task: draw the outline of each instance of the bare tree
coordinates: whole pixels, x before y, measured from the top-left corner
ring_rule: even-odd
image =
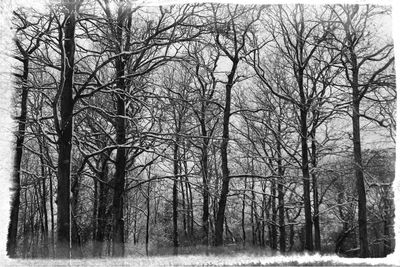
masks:
[[[14,16],[16,17],[17,35],[22,35],[24,40],[20,40],[20,37],[16,37],[15,41],[18,51],[14,57],[23,64],[22,74],[15,74],[19,80],[17,84],[21,87],[20,114],[18,118],[18,126],[16,144],[16,150],[14,159],[13,174],[13,188],[14,194],[11,201],[11,211],[7,242],[7,254],[11,257],[15,257],[16,255],[19,210],[20,202],[20,180],[20,173],[27,120],[28,116],[27,111],[29,88],[30,88],[29,73],[30,69],[29,64],[31,60],[31,55],[39,48],[42,36],[48,32],[51,24],[52,18],[50,17],[47,21],[45,17],[34,17],[35,21],[29,21],[26,13],[22,10],[18,10],[14,12]],[[27,39],[28,43],[25,43],[25,38]],[[40,25],[40,27],[36,27],[36,25]]]
[[[291,103],[298,108],[298,112],[299,134],[301,142],[301,167],[303,179],[304,208],[305,220],[305,249],[310,251],[314,250],[312,226],[313,224],[310,189],[311,181],[309,155],[309,130],[309,117],[310,107],[314,100],[315,91],[308,87],[306,72],[310,63],[314,58],[316,51],[326,39],[329,32],[329,26],[325,26],[319,20],[311,20],[311,16],[318,16],[315,11],[306,12],[303,5],[296,5],[292,7],[284,7],[280,6],[274,9],[269,13],[276,18],[272,24],[265,23],[277,50],[283,58],[277,60],[287,62],[289,67],[284,68],[294,76],[294,81],[280,81],[276,89],[269,80],[268,73],[268,67],[263,66],[264,62],[260,57],[259,50],[255,50],[253,61],[253,65],[257,75],[264,84],[270,89],[271,93]],[[293,93],[287,85],[295,83],[296,89]],[[265,46],[265,41],[257,42],[261,47]]]
[[[386,32],[376,30],[375,24],[390,14],[386,8],[371,6],[307,6],[303,5],[253,6],[214,4],[192,4],[151,7],[124,0],[65,0],[45,6],[51,13],[30,9],[20,9],[15,12],[15,57],[21,65],[15,68],[17,92],[15,96],[17,132],[13,174],[14,190],[7,249],[11,257],[79,257],[124,256],[141,249],[150,255],[167,252],[176,255],[180,251],[209,252],[211,242],[221,251],[231,248],[251,251],[268,247],[282,252],[306,250],[329,251],[348,256],[383,256],[393,250],[393,203],[392,199],[394,117],[396,96],[392,42]],[[378,133],[386,149],[374,148],[368,143],[361,143],[361,138],[369,139],[371,130]]]
[[[340,43],[342,66],[344,67],[346,84],[351,93],[351,107],[352,111],[350,115],[352,119],[352,136],[354,160],[354,170],[358,199],[358,223],[360,250],[359,257],[369,257],[367,222],[367,204],[362,156],[360,118],[362,117],[361,106],[362,99],[367,98],[368,93],[385,83],[386,78],[385,71],[394,63],[394,57],[392,56],[393,44],[389,43],[385,43],[380,46],[370,46],[372,39],[369,26],[369,23],[375,15],[384,12],[372,6],[342,5],[338,8],[332,8],[336,15],[337,22],[341,27],[342,34],[334,37]]]
[[[71,235],[71,220],[70,199],[71,185],[71,155],[73,127],[73,99],[75,48],[75,34],[76,16],[83,1],[65,1],[63,4],[65,8],[63,11],[64,15],[63,21],[57,19],[59,38],[59,44],[61,52],[61,67],[60,82],[54,108],[55,110],[59,101],[60,105],[59,115],[55,112],[54,117],[55,126],[58,136],[58,167],[57,200],[57,257],[70,257],[71,253],[70,249]]]
[[[215,233],[214,246],[221,246],[223,243],[223,230],[225,218],[225,210],[227,198],[229,191],[229,177],[228,154],[227,152],[229,139],[229,130],[231,111],[231,97],[233,85],[237,82],[237,72],[239,63],[244,54],[247,39],[252,27],[260,15],[260,11],[240,7],[237,5],[233,7],[228,6],[226,10],[222,9],[221,6],[213,5],[212,7],[215,31],[215,41],[218,47],[222,50],[223,54],[230,60],[231,66],[228,72],[228,79],[225,86],[225,99],[222,123],[223,127],[221,147],[221,159],[222,185],[219,199],[217,216],[215,224]],[[243,22],[239,22],[242,18]],[[246,15],[250,17],[245,18]]]

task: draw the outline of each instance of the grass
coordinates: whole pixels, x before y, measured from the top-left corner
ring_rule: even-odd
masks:
[[[182,254],[178,256],[156,256],[144,257],[146,256],[119,258],[84,259],[58,260],[45,259],[13,260],[7,259],[1,262],[0,265],[5,267],[34,266],[82,266],[86,267],[95,266],[395,266],[399,264],[395,257],[363,259],[341,258],[337,256],[303,255],[296,255],[292,256],[278,255],[272,256],[265,252],[261,253],[256,250],[243,252],[236,252],[231,249],[225,248],[227,251],[220,250],[211,252],[207,255]],[[201,246],[198,251],[201,251]]]

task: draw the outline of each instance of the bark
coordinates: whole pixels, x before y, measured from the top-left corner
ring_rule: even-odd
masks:
[[[42,184],[42,204],[43,214],[44,220],[43,218],[44,223],[43,230],[43,257],[48,257],[49,253],[49,242],[48,233],[49,229],[48,224],[47,201],[47,197],[46,192],[47,191],[46,184],[46,174],[43,155],[43,144],[41,143],[39,144],[41,168]]]
[[[216,154],[217,147],[218,146],[214,145],[212,147],[212,155],[214,155],[213,159],[214,167],[215,178],[214,181],[214,187],[216,192],[220,191],[220,175],[218,171],[218,164]],[[217,197],[213,197],[211,198],[212,204],[212,209],[213,213],[212,220],[210,220],[210,227],[212,227],[213,235],[213,243],[215,240],[215,224],[217,216],[218,210],[218,199]]]
[[[188,178],[189,172],[187,162],[186,154],[187,153],[185,150],[183,162],[184,168],[185,189],[187,198],[187,214],[188,232],[191,239],[193,237],[194,229],[194,221],[193,202],[193,195],[191,185]]]
[[[173,155],[174,153],[174,159],[173,168],[175,179],[174,177],[173,186],[173,254],[176,255],[178,254],[178,249],[179,245],[178,238],[178,190],[177,185],[178,187],[179,161],[178,157],[179,151],[179,146],[178,142],[180,138],[176,137]]]
[[[383,245],[383,256],[385,256],[385,257],[391,253],[392,253],[391,244],[390,227],[389,221],[386,217],[383,222],[383,236],[384,240]]]
[[[191,238],[193,237],[194,231],[194,219],[193,200],[193,194],[190,183],[189,182],[187,177],[188,173],[186,168],[186,183],[187,193],[189,200],[188,216],[189,220],[189,233]]]
[[[369,256],[368,240],[367,223],[367,217],[366,196],[362,163],[362,157],[360,135],[360,121],[359,110],[358,91],[353,87],[353,115],[352,119],[353,125],[353,145],[354,153],[355,173],[355,177],[357,186],[358,202],[358,223],[359,231],[360,253],[360,257],[365,258]]]
[[[277,249],[277,232],[276,221],[277,217],[276,200],[276,181],[274,178],[271,182],[271,209],[272,213],[271,220],[272,224],[271,225],[271,248],[275,250]]]
[[[280,140],[278,140],[277,145],[277,150],[278,158],[277,162],[278,168],[278,174],[279,180],[277,188],[278,192],[278,196],[279,230],[279,248],[280,252],[285,252],[286,248],[286,242],[285,221],[285,217],[284,194],[284,190],[283,186],[284,180],[284,169],[282,165],[282,154]],[[279,134],[278,138],[280,138],[281,126],[280,121],[278,124],[278,134]]]
[[[100,226],[100,222],[99,209],[100,211],[99,202],[102,200],[100,195],[101,191],[100,192],[99,187],[101,187],[101,182],[100,182],[95,179],[94,180],[94,193],[93,214],[93,226],[93,244],[92,253],[93,257],[97,257],[101,256],[102,252],[102,243],[97,241],[97,234],[99,231]],[[101,175],[97,174],[100,179]],[[103,216],[105,213],[104,211]],[[103,198],[105,197],[104,195]],[[101,218],[104,219],[106,218]]]
[[[43,241],[44,231],[45,233],[44,226],[44,214],[42,202],[42,197],[43,195],[41,191],[41,183],[34,184],[34,202],[32,202],[32,207],[34,207],[38,210],[37,211],[36,213],[38,218],[36,219],[39,220],[35,222],[35,213],[33,217],[34,218],[35,230],[34,235],[36,238],[36,240],[33,239],[33,244],[37,244],[37,246],[34,246],[35,257],[38,255],[44,255],[43,247],[39,246],[41,238]],[[40,239],[40,235],[41,233],[41,237]],[[36,203],[36,207],[35,206]]]
[[[29,211],[29,218],[30,236],[31,241],[30,243],[29,250],[31,253],[30,257],[35,257],[35,252],[36,246],[33,246],[32,248],[32,244],[37,244],[37,242],[35,242],[35,233],[37,233],[37,232],[34,226],[34,222],[35,216],[34,212],[35,208],[34,205],[35,199],[35,195],[33,191],[30,195]]]
[[[182,216],[183,224],[184,236],[187,237],[188,231],[188,222],[187,211],[187,207],[186,199],[187,197],[185,193],[185,188],[183,184],[184,177],[180,176],[180,185],[181,189],[182,203]],[[179,166],[179,169],[180,171],[181,170],[181,166]],[[179,175],[183,174],[179,171]]]
[[[244,189],[242,202],[241,219],[242,237],[243,242],[243,246],[247,245],[246,244],[246,236],[245,221],[245,217],[246,199],[247,181],[247,177],[245,177],[244,184]]]
[[[265,210],[265,214],[267,222],[268,235],[269,237],[268,243],[269,247],[273,248],[272,239],[272,232],[270,218],[271,220],[271,215],[270,211],[271,205],[271,195],[270,197],[269,195],[268,200]]]
[[[23,240],[22,249],[21,253],[23,258],[25,258],[27,257],[29,238],[29,230],[27,225],[28,223],[28,207],[27,190],[24,190],[24,210],[23,215],[24,213],[23,226]]]
[[[254,184],[255,183],[254,179],[252,179],[251,184],[251,198],[250,215],[250,219],[252,234],[252,242],[253,246],[256,245],[256,241],[255,224],[255,218],[254,220],[255,214],[255,201]],[[267,215],[267,219],[269,219],[269,215]]]
[[[224,221],[226,233],[226,236],[230,235],[231,237],[232,242],[235,243],[235,239],[233,234],[231,230],[229,229],[229,225],[228,225],[226,217],[225,217]]]
[[[72,245],[71,256],[74,258],[81,258],[83,257],[83,253],[81,249],[81,237],[80,237],[78,224],[77,217],[79,201],[79,195],[80,187],[79,176],[75,175],[72,179],[71,188],[72,195],[71,204],[71,224],[72,222],[71,231],[71,247]]]
[[[175,142],[173,148],[173,168],[174,176],[172,197],[173,197],[173,235],[173,254],[176,255],[178,254],[179,241],[178,230],[178,186],[180,167],[180,157],[179,148],[180,140],[179,135],[181,131],[181,114],[178,114],[175,121],[176,127],[176,131]],[[184,227],[186,226],[184,221]],[[183,193],[183,187],[182,190]],[[183,197],[184,199],[184,194]],[[185,212],[184,215],[185,217]]]
[[[309,168],[308,149],[308,145],[307,140],[308,134],[307,115],[308,111],[304,89],[303,80],[303,69],[299,68],[297,75],[297,81],[300,93],[301,102],[300,111],[300,123],[301,145],[302,166],[303,182],[304,211],[305,215],[305,244],[304,248],[308,251],[313,251],[313,246],[312,223],[311,205],[310,192],[310,175]]]
[[[117,150],[115,165],[114,190],[112,207],[113,211],[112,247],[112,256],[117,257],[124,257],[124,216],[123,209],[124,205],[123,194],[124,196],[125,178],[126,156],[125,148],[119,147]],[[124,118],[125,114],[125,98],[121,93],[117,97],[117,115],[120,117],[116,118],[117,145],[124,145],[126,141],[125,133],[126,134],[125,127],[126,123]],[[117,67],[118,76],[121,77],[123,74],[123,69],[124,67],[122,62],[118,60]],[[125,87],[123,79],[119,79],[119,87],[124,91]]]
[[[97,220],[98,206],[99,198],[99,194],[98,190],[99,182],[95,179],[93,179],[94,186],[94,190],[93,197],[94,198],[93,203],[92,223],[93,225],[92,231],[93,247],[95,246],[95,242],[97,229],[98,227]],[[93,251],[92,250],[94,256],[95,254],[93,249]]]
[[[50,173],[50,169],[49,171],[49,192],[50,200],[49,198],[50,205],[51,223],[51,245],[52,257],[54,257],[56,256],[55,245],[55,226],[54,215],[53,196],[53,181],[52,176]]]
[[[104,226],[102,224],[104,219],[105,211],[105,206],[101,215],[100,213],[101,209],[100,207],[100,203],[101,201],[105,202],[105,196],[100,195],[103,193],[104,195],[104,190],[101,190],[102,183],[100,182],[94,181],[96,185],[95,188],[95,195],[94,206],[93,208],[95,209],[93,213],[94,219],[97,222],[94,222],[95,226],[93,236],[93,248],[92,253],[93,257],[100,257],[102,253],[103,248],[104,236],[104,228],[100,229],[102,226],[105,227],[105,223]]]
[[[321,235],[320,230],[319,209],[319,203],[318,184],[316,172],[315,173],[317,166],[317,153],[315,135],[315,127],[311,132],[311,140],[312,138],[311,149],[312,165],[314,169],[312,173],[313,193],[313,205],[314,211],[313,216],[314,236],[315,250],[320,252],[321,248]]]
[[[151,218],[150,211],[150,194],[151,182],[149,182],[147,186],[147,190],[146,207],[147,212],[146,215],[146,227],[145,240],[145,244],[146,256],[150,255],[149,254],[149,239],[150,233],[149,235],[150,223],[150,216]],[[149,177],[147,178],[150,178],[150,170],[149,173]]]
[[[191,185],[189,182],[189,177],[188,179],[189,174],[188,163],[187,154],[188,150],[185,150],[183,157],[184,157],[183,161],[184,171],[185,187],[187,199],[188,203],[187,202],[188,207],[187,209],[188,227],[188,231],[191,239],[193,237],[194,229],[194,221],[193,200],[193,194],[192,190]]]
[[[208,246],[209,244],[209,184],[208,179],[209,181],[208,174],[209,176],[208,169],[208,146],[209,142],[205,119],[205,104],[203,100],[201,110],[201,119],[200,121],[201,133],[203,137],[202,142],[201,156],[202,178],[203,187],[202,194],[203,199],[202,214],[202,220],[203,236],[204,244]]]
[[[391,208],[390,200],[389,195],[389,190],[391,190],[387,187],[384,187],[383,192],[384,192],[383,201],[384,206],[383,207],[384,210],[383,215],[383,232],[384,240],[383,244],[384,248],[383,251],[384,255],[382,256],[386,256],[391,253],[392,253],[391,237],[390,233],[392,222],[392,218],[390,210]]]
[[[73,124],[73,95],[74,65],[75,43],[75,32],[76,16],[75,11],[76,7],[73,0],[65,4],[67,8],[65,25],[63,28],[64,35],[63,48],[64,55],[63,64],[62,82],[60,84],[61,88],[60,99],[60,126],[58,140],[58,153],[59,151],[58,162],[57,207],[57,257],[63,258],[70,257],[70,239],[71,235],[70,228],[71,224],[70,203],[70,183],[72,138]]]
[[[138,243],[138,241],[137,234],[138,236],[137,230],[138,226],[137,228],[137,212],[136,210],[132,213],[134,213],[133,218],[133,243],[136,244]],[[138,202],[136,201],[135,201],[136,203],[135,204]],[[131,223],[128,224],[131,225]]]
[[[261,228],[260,230],[261,234],[260,241],[260,245],[264,247],[266,245],[265,240],[265,223],[267,219],[266,218],[267,201],[266,192],[266,185],[264,182],[262,185],[262,190],[263,194],[262,199],[261,220]],[[275,241],[276,244],[276,239]],[[274,237],[276,238],[276,236]],[[276,232],[275,233],[276,235]]]

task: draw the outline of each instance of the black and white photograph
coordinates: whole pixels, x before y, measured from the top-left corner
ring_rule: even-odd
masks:
[[[372,2],[302,2],[234,1],[184,2],[121,0],[47,0],[37,1],[5,0],[0,3],[1,74],[0,129],[1,223],[2,258],[5,266],[362,266],[394,266],[400,263],[396,239],[400,233],[398,224],[399,182],[395,178],[396,156],[396,102],[395,34],[394,1]]]

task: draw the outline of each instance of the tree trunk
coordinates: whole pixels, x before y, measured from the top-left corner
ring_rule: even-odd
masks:
[[[360,118],[359,111],[358,90],[353,88],[353,114],[352,118],[353,124],[353,141],[354,153],[355,175],[357,187],[358,201],[358,223],[359,231],[360,253],[360,257],[364,258],[369,257],[368,237],[367,226],[367,215],[366,196],[362,163],[362,157],[360,135]]]
[[[33,192],[31,192],[30,197],[30,201],[29,206],[30,206],[29,210],[30,214],[29,218],[30,234],[31,240],[29,248],[29,250],[31,253],[30,257],[32,258],[36,256],[36,248],[38,243],[36,242],[35,241],[35,236],[37,232],[34,226],[35,214],[35,209],[34,205],[35,199],[35,193]]]
[[[150,223],[150,216],[151,218],[150,211],[150,194],[151,182],[148,182],[147,188],[146,209],[146,227],[145,240],[145,244],[146,256],[150,255],[149,254],[149,239],[150,233],[149,235]],[[149,172],[148,178],[150,179],[150,169]]]
[[[81,244],[80,235],[78,229],[78,225],[77,216],[79,200],[79,195],[80,187],[79,176],[75,175],[72,178],[71,190],[72,194],[71,205],[71,224],[72,222],[71,229],[71,245],[72,247],[71,254],[73,258],[82,258],[83,254],[81,248]]]
[[[213,143],[212,150],[212,155],[214,155],[213,159],[214,167],[215,178],[214,181],[214,188],[215,192],[219,192],[220,190],[220,177],[217,158],[216,153],[217,145]],[[212,203],[212,208],[213,214],[212,219],[210,222],[210,228],[212,223],[213,224],[212,228],[213,234],[212,232],[213,237],[213,241],[215,244],[215,225],[217,217],[218,209],[218,198],[215,196],[210,195],[210,196]]]
[[[116,126],[117,144],[120,145],[117,149],[115,164],[114,191],[112,209],[113,207],[113,218],[112,241],[112,255],[115,257],[124,257],[124,215],[123,210],[124,206],[124,202],[123,198],[125,186],[125,178],[126,156],[125,148],[121,146],[125,144],[126,140],[125,133],[126,135],[126,124],[124,116],[125,116],[125,96],[122,94],[117,94],[117,115],[120,116],[116,118]],[[117,72],[118,77],[122,77],[124,72],[124,65],[122,60],[117,60]],[[124,78],[119,78],[118,87],[125,91]]]
[[[174,171],[173,192],[173,254],[176,255],[178,254],[178,249],[179,245],[178,240],[178,187],[177,189],[178,184],[179,164],[179,160],[178,156],[179,152],[179,143],[178,145],[179,140],[178,136],[177,136],[175,141],[173,155],[174,153],[173,171]],[[179,128],[178,131],[179,133]]]
[[[26,258],[27,256],[29,232],[27,225],[28,223],[28,207],[27,190],[24,190],[24,196],[23,200],[24,200],[23,224],[23,240],[21,252],[23,258]]]
[[[349,27],[352,18],[348,17],[347,24],[344,25],[346,34],[346,41],[351,45],[347,48],[350,55],[350,60],[349,60],[351,71],[351,76],[349,81],[352,89],[352,116],[353,138],[354,169],[355,173],[356,187],[358,198],[358,222],[359,234],[360,252],[359,257],[365,258],[369,256],[367,222],[367,215],[366,196],[363,171],[360,132],[360,103],[362,96],[360,95],[359,84],[359,67],[353,41],[353,35]]]
[[[297,75],[297,79],[300,95],[301,100],[300,113],[300,123],[301,145],[302,164],[303,184],[304,205],[305,221],[305,250],[309,251],[313,251],[312,221],[311,207],[310,190],[310,178],[308,152],[309,154],[307,140],[308,134],[307,115],[308,111],[304,89],[303,84],[303,69],[299,68]]]
[[[138,226],[137,228],[137,213],[136,209],[133,213],[133,240],[133,244],[137,244],[138,243],[137,234],[138,231],[137,230]],[[137,202],[138,201],[135,201],[135,205]],[[132,223],[127,224],[130,225],[132,224]]]
[[[315,127],[311,132],[311,137],[312,141],[311,146],[312,154],[311,152],[313,170],[312,174],[313,192],[313,204],[314,212],[313,216],[314,234],[315,250],[320,252],[321,248],[320,223],[319,218],[319,202],[318,185],[316,172],[317,164],[317,155],[316,142],[315,138],[316,138]]]
[[[92,231],[93,249],[95,246],[96,234],[98,226],[97,221],[98,206],[99,198],[99,194],[98,190],[99,182],[95,179],[93,179],[94,190],[93,195],[93,204],[92,223]],[[92,250],[94,256],[94,249],[93,251]]]
[[[272,210],[271,223],[271,248],[274,250],[278,249],[277,248],[277,233],[276,220],[277,216],[276,201],[276,180],[274,177],[271,182],[271,212]]]
[[[179,166],[180,183],[182,200],[182,213],[183,227],[184,235],[186,238],[188,233],[188,229],[187,210],[187,206],[186,199],[187,197],[185,193],[185,188],[183,182],[184,184],[184,177],[180,174],[182,174],[181,169],[182,169],[181,166]],[[180,165],[182,164],[178,164]]]
[[[35,257],[39,255],[40,256],[44,255],[43,247],[40,246],[40,240],[42,239],[43,240],[44,232],[45,232],[44,225],[43,206],[41,202],[43,194],[42,195],[41,188],[41,181],[39,181],[39,183],[33,185],[34,189],[34,200],[31,204],[33,209],[38,211],[36,212],[35,212],[33,216],[35,229],[34,233],[34,237],[36,237],[36,241],[35,239],[31,240],[34,245],[33,249],[34,249],[35,253]],[[37,220],[35,223],[35,214],[37,214]],[[42,238],[41,238],[40,239],[40,234],[42,234]]]
[[[246,234],[245,221],[245,217],[246,199],[247,181],[247,177],[245,177],[244,182],[244,190],[242,202],[241,219],[242,237],[243,242],[243,246],[247,245],[246,244]]]
[[[384,248],[383,251],[384,255],[382,256],[386,256],[391,253],[392,253],[392,249],[391,240],[394,237],[390,235],[392,222],[391,209],[390,199],[389,194],[390,188],[389,188],[385,186],[383,189],[384,194],[383,199],[383,205],[384,203],[383,210],[384,208],[383,217],[383,232],[384,240],[383,244]]]
[[[254,186],[255,182],[253,178],[251,181],[251,197],[250,214],[250,219],[252,234],[252,245],[254,246],[256,245],[256,241],[255,224],[255,219],[254,221],[255,213],[255,199]],[[269,219],[268,216],[267,218]]]
[[[126,88],[123,76],[125,67],[122,59],[117,59],[116,66],[118,80],[117,82],[117,86],[122,92],[117,95],[117,106],[116,131],[116,140],[118,145],[115,163],[114,191],[113,200],[113,227],[112,238],[113,242],[112,255],[115,257],[120,257],[124,256],[124,216],[123,212],[124,202],[123,198],[125,185],[126,152],[124,147],[126,140],[126,119],[124,118],[125,114],[125,98],[124,93]]]
[[[49,242],[48,233],[49,229],[48,224],[47,201],[46,188],[46,177],[47,175],[45,169],[45,163],[43,157],[43,145],[40,141],[39,147],[40,155],[41,168],[42,184],[42,205],[44,221],[43,242],[43,257],[48,257],[49,255],[49,248],[48,244]]]
[[[65,54],[63,61],[63,69],[61,86],[60,103],[60,112],[61,122],[58,139],[58,149],[59,153],[58,162],[58,174],[57,197],[57,257],[63,258],[70,257],[70,239],[71,235],[70,228],[71,224],[70,201],[70,181],[72,137],[73,125],[73,93],[75,41],[76,7],[73,0],[65,4],[68,11],[65,13],[66,19],[65,25],[63,29],[64,35],[63,49]]]
[[[56,256],[55,245],[55,228],[54,215],[53,196],[53,178],[50,172],[50,168],[48,172],[49,174],[49,194],[50,200],[49,198],[50,205],[51,223],[51,245],[52,245],[51,249],[52,253],[52,257],[54,257]]]
[[[20,115],[18,119],[18,128],[16,144],[16,150],[14,156],[13,168],[12,181],[12,185],[11,189],[14,193],[11,199],[11,206],[10,221],[8,229],[7,248],[7,255],[12,258],[16,257],[17,253],[17,243],[18,221],[19,217],[20,197],[20,192],[21,188],[20,183],[20,172],[23,149],[25,134],[27,114],[27,105],[28,93],[29,89],[27,83],[28,76],[29,72],[29,59],[27,55],[25,55],[23,63],[23,72],[21,80],[22,87],[21,102],[21,111]]]
[[[270,212],[271,204],[271,196],[269,196],[268,199],[268,201],[266,205],[265,212],[265,217],[267,222],[268,238],[269,236],[268,243],[269,247],[272,248],[273,246],[272,241],[273,243],[272,235],[272,231],[271,224],[270,220],[271,220]]]
[[[231,103],[231,91],[233,86],[234,78],[239,60],[237,56],[232,60],[232,67],[230,72],[226,86],[225,95],[225,105],[223,113],[223,130],[221,146],[220,150],[221,152],[221,160],[222,180],[222,184],[220,197],[219,201],[218,206],[217,216],[215,224],[215,241],[214,239],[215,246],[219,246],[223,245],[223,230],[224,224],[225,210],[227,198],[229,191],[229,177],[228,156],[227,152],[228,148],[229,136],[229,131]]]
[[[124,202],[125,180],[125,172],[127,159],[125,146],[126,140],[126,105],[125,101],[126,87],[126,82],[124,77],[127,58],[122,55],[116,58],[115,67],[117,80],[116,85],[120,91],[117,95],[116,112],[117,118],[115,119],[116,137],[116,142],[119,146],[117,150],[115,162],[114,191],[112,209],[113,207],[112,251],[112,255],[115,257],[123,257],[125,252],[124,237]],[[127,28],[130,32],[130,27],[132,19],[129,7],[127,11],[123,9],[125,8],[121,5],[118,10],[116,37],[119,46],[116,51],[120,53],[123,46],[123,31]],[[129,47],[124,47],[126,51]],[[127,34],[129,39],[129,32]],[[125,26],[126,19],[127,21]]]
[[[285,252],[286,248],[286,242],[285,221],[285,217],[284,194],[284,190],[283,186],[284,180],[284,170],[282,164],[282,156],[280,140],[278,140],[277,141],[277,150],[278,158],[277,162],[278,168],[278,172],[279,180],[277,188],[278,192],[278,196],[279,230],[279,246],[280,252]],[[278,135],[279,133],[278,139],[280,138],[281,129],[281,125],[279,121],[278,123]]]
[[[206,107],[206,103],[202,100],[201,106],[200,123],[201,133],[203,137],[202,141],[201,156],[202,180],[203,186],[202,195],[203,199],[202,214],[202,220],[203,236],[204,244],[208,246],[209,244],[209,199],[208,164],[208,146],[209,142],[205,118]]]
[[[187,219],[187,225],[189,237],[192,238],[193,236],[194,225],[193,218],[193,196],[192,192],[191,185],[189,182],[189,177],[188,179],[189,174],[187,156],[187,150],[185,143],[183,149],[184,149],[183,158],[183,163],[182,161],[183,166],[184,176],[183,178],[185,187],[185,191],[187,202],[187,207],[186,211]]]
[[[190,217],[189,215],[190,221],[190,234],[191,238],[193,238],[194,230],[194,217],[193,200],[193,194],[190,183],[187,181],[186,180],[187,189],[188,187],[189,201],[190,201],[189,204],[190,204],[189,209]]]
[[[261,235],[260,244],[263,248],[266,244],[265,239],[265,222],[267,221],[266,216],[267,203],[266,188],[266,183],[264,182],[262,182],[262,193],[263,191],[262,199],[261,218],[261,230],[260,228]],[[275,236],[275,244],[276,242],[276,235]],[[276,230],[275,233],[276,234]]]

